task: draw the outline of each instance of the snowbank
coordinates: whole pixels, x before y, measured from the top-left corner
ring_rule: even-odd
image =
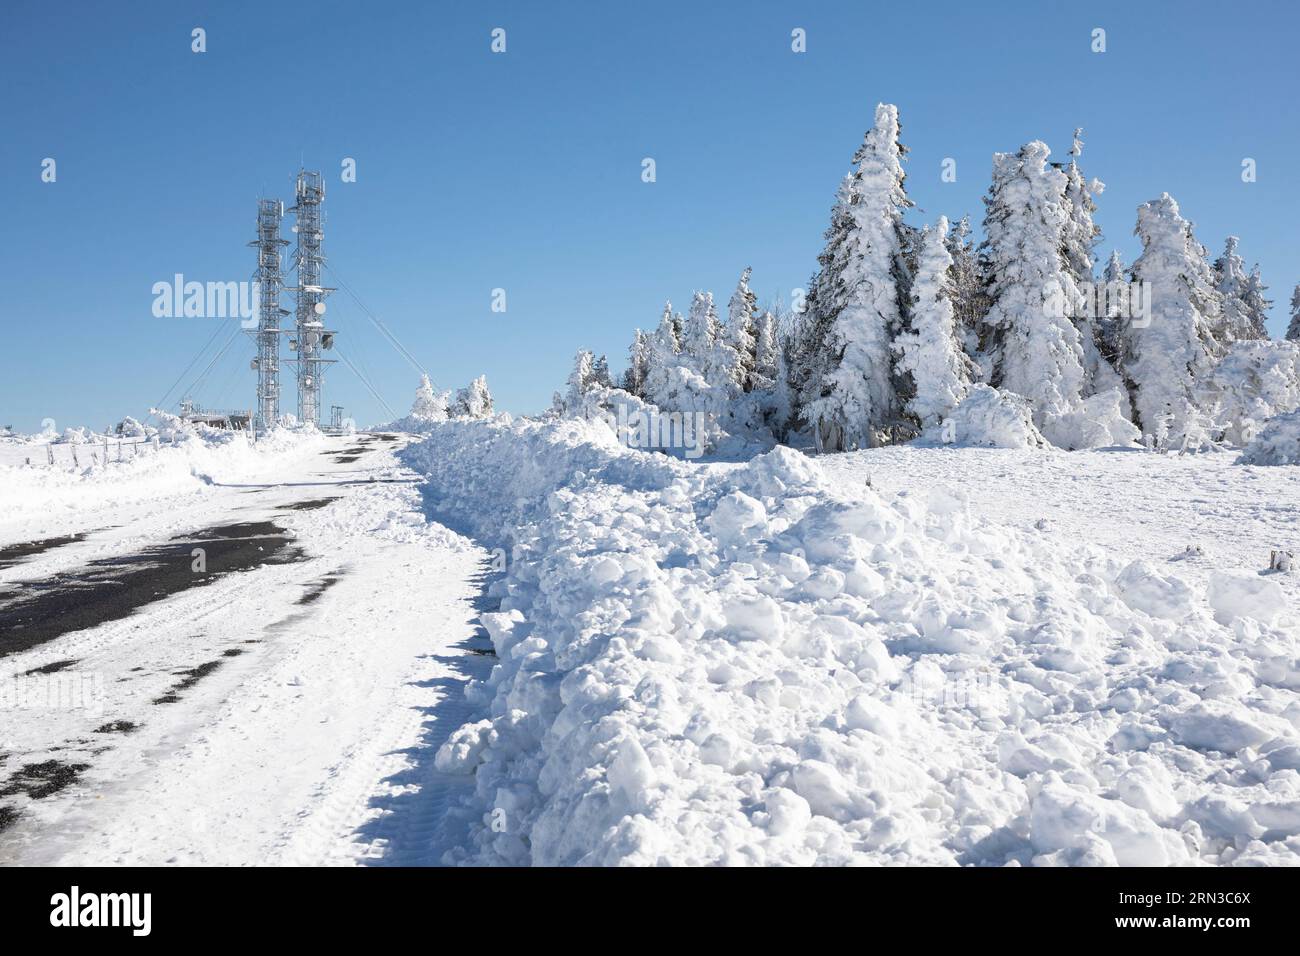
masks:
[[[453,861],[520,864],[716,863],[1153,864],[1300,861],[1299,673],[1294,616],[1275,607],[1257,621],[1234,581],[1211,604],[1204,587],[1036,535],[974,521],[960,491],[882,499],[866,487],[851,499],[837,495],[812,460],[782,447],[739,467],[693,465],[622,448],[599,422],[447,423],[404,452],[406,462],[424,473],[430,511],[509,553],[506,576],[492,587],[502,606],[482,618],[499,657],[489,680],[470,689],[483,718],[454,732],[436,758],[439,771],[474,776],[473,795],[465,809],[474,838]]]
[[[108,461],[104,461],[103,436],[93,436],[77,446],[74,464],[73,449],[59,445],[54,453],[55,464],[50,465],[43,446],[23,445],[23,457],[0,461],[0,518],[18,518],[34,514],[82,511],[118,502],[129,502],[196,492],[213,483],[238,481],[272,464],[277,456],[315,448],[325,439],[317,429],[278,429],[254,443],[245,432],[233,432],[201,427],[174,428],[164,421],[158,432],[165,437],[157,445],[149,441],[122,441],[120,462],[118,437],[108,438]]]
[[[1238,460],[1239,464],[1266,465],[1300,465],[1300,411],[1276,416],[1267,422],[1261,431],[1246,447]]]

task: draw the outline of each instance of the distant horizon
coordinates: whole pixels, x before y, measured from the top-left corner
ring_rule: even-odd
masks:
[[[1081,12],[1024,7],[990,12],[937,3],[927,13],[827,4],[808,10],[762,2],[741,17],[672,3],[653,19],[579,3],[555,13],[509,3],[488,10],[384,10],[358,22],[342,10],[322,9],[305,25],[289,5],[257,10],[258,32],[248,30],[250,8],[146,3],[112,11],[92,5],[16,3],[0,13],[9,134],[0,150],[7,227],[0,239],[0,309],[11,333],[0,361],[0,424],[35,433],[45,420],[97,429],[147,412],[216,332],[211,319],[154,317],[152,286],[177,274],[205,283],[249,280],[257,198],[291,199],[299,165],[325,175],[325,255],[342,288],[328,300],[341,351],[399,416],[409,409],[419,372],[373,325],[376,315],[442,389],[456,389],[485,373],[498,407],[521,415],[541,412],[567,376],[575,351],[588,347],[621,370],[635,328],[653,329],[665,299],[684,311],[693,289],[710,289],[724,305],[745,266],[760,301],[788,300],[813,274],[836,189],[879,101],[899,106],[913,225],[967,216],[979,235],[992,156],[1040,138],[1065,162],[1074,127],[1084,128],[1080,169],[1108,186],[1098,199],[1099,267],[1116,248],[1128,265],[1140,250],[1132,232],[1138,204],[1170,192],[1214,260],[1232,234],[1249,268],[1258,262],[1271,299],[1269,334],[1282,336],[1300,257],[1286,210],[1300,207],[1300,185],[1284,172],[1300,141],[1290,117],[1290,43],[1300,16],[1283,3],[1246,4],[1227,15],[1208,5],[1097,5]],[[209,408],[253,405],[252,345],[241,335],[191,398]],[[341,404],[360,427],[393,417],[342,362],[327,373],[323,406]],[[303,110],[292,55],[309,38],[321,49],[320,110]],[[491,30],[506,29],[506,52],[491,52]],[[793,29],[806,30],[806,53],[791,50]],[[1093,29],[1105,29],[1106,52],[1091,51]],[[284,409],[295,408],[291,373],[285,375]],[[205,52],[192,52],[193,28],[205,29]],[[45,159],[56,160],[56,181],[41,181]],[[505,290],[506,312],[491,311],[495,289]],[[1257,181],[1242,181],[1243,160],[1254,160]],[[642,182],[644,159],[654,159],[655,182]],[[956,181],[943,181],[944,160],[955,162]],[[342,180],[346,161],[355,161],[356,182]]]

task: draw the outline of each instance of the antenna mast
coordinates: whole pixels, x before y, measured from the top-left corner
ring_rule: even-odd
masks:
[[[320,424],[322,378],[324,366],[334,361],[321,358],[322,351],[332,348],[334,332],[324,329],[323,316],[326,310],[324,299],[334,289],[321,286],[320,279],[324,259],[321,249],[323,237],[320,208],[324,193],[320,172],[299,171],[296,186],[296,205],[290,210],[295,213],[297,240],[295,255],[297,286],[293,287],[297,299],[295,336],[290,342],[290,348],[297,350],[298,419],[300,423]]]
[[[290,313],[279,306],[279,298],[283,283],[281,263],[281,247],[288,245],[288,241],[280,238],[279,227],[285,211],[281,200],[263,199],[258,201],[257,239],[248,244],[258,249],[258,265],[255,276],[259,292],[259,325],[252,333],[257,343],[257,356],[253,361],[253,367],[257,372],[255,427],[264,430],[276,423],[280,415],[279,344],[281,317]]]

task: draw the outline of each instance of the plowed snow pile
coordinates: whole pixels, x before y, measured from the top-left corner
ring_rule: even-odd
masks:
[[[486,684],[472,688],[484,718],[455,732],[437,757],[440,771],[474,775],[471,842],[452,861],[522,864],[712,863],[1149,864],[1294,862],[1300,858],[1300,678],[1294,615],[1269,582],[1224,576],[1202,591],[1141,562],[1118,563],[1101,552],[973,519],[957,494],[838,497],[813,460],[781,448],[741,466],[686,464],[618,447],[603,424],[570,421],[557,424],[447,423],[405,453],[407,462],[427,474],[426,497],[432,513],[510,552],[500,611],[484,617],[500,659]]]
[[[102,448],[95,440],[79,446],[78,464],[72,464],[70,445],[57,445],[56,465],[47,465],[45,444],[15,443],[0,447],[0,518],[7,519],[35,515],[54,516],[154,498],[194,493],[215,482],[235,482],[260,474],[289,456],[313,453],[324,446],[324,437],[314,429],[300,430],[278,429],[253,444],[244,432],[222,432],[208,429],[177,434],[176,443],[154,446],[146,442],[125,446],[125,454],[112,438],[106,456],[101,460]]]

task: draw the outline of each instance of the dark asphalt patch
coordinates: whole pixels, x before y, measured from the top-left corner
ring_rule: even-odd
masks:
[[[207,585],[226,575],[268,565],[286,564],[307,559],[304,551],[290,544],[292,539],[284,529],[268,520],[210,527],[131,555],[96,560],[80,569],[22,585],[19,594],[32,594],[0,606],[0,657],[25,651],[64,635],[130,616],[138,609],[195,586]],[[193,570],[194,548],[203,549],[206,571]]]
[[[303,511],[316,510],[327,506],[338,499],[338,496],[327,497],[296,502],[282,506],[284,510]]]
[[[24,793],[32,799],[42,799],[65,788],[75,782],[83,772],[89,768],[90,764],[70,764],[55,760],[50,760],[39,763],[23,765],[17,772],[12,775],[4,788],[0,789],[0,796],[8,796]]]
[[[360,457],[360,455],[341,455],[333,459],[337,463],[351,463],[357,461]]]
[[[214,660],[199,665],[193,668],[177,672],[185,678],[176,684],[164,695],[151,701],[155,705],[179,702],[180,698],[177,693],[190,689],[203,679],[221,667],[224,662],[220,660]]]
[[[107,723],[95,729],[94,733],[100,734],[115,733],[130,733],[137,729],[139,725],[130,721],[120,720]]]
[[[89,532],[83,532],[75,534],[14,544],[0,547],[0,569],[6,568],[58,547],[84,540]]]
[[[312,583],[309,589],[295,603],[299,605],[307,605],[315,602],[330,588],[337,583],[341,576],[340,572],[333,572]]]
[[[232,648],[222,652],[223,657],[234,657],[239,656],[245,653],[245,650],[241,648]]]
[[[29,676],[35,674],[52,674],[61,671],[78,663],[76,659],[68,659],[54,662],[24,671],[21,676]]]
[[[0,831],[3,831],[16,822],[20,815],[16,809],[10,806],[0,806]]]

